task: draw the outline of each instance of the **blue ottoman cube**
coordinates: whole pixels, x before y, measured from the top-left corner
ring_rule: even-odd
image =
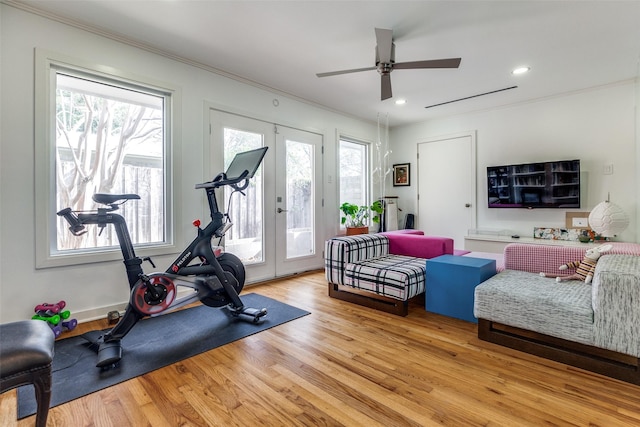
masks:
[[[474,292],[476,286],[496,274],[496,260],[450,255],[443,255],[426,261],[426,286],[425,303],[427,311],[477,323],[473,313],[474,303]]]

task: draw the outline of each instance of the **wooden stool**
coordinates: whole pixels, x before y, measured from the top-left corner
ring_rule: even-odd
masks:
[[[54,333],[44,321],[36,320],[27,320],[0,325],[0,394],[17,387],[30,384],[34,384],[37,404],[36,427],[45,427],[47,421],[51,392],[52,361],[54,352]]]

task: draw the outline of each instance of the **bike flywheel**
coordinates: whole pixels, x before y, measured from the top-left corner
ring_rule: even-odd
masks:
[[[152,315],[160,313],[168,308],[174,300],[176,295],[176,288],[174,282],[169,277],[161,275],[151,275],[148,282],[140,280],[136,283],[132,291],[131,303],[138,312],[147,315]]]

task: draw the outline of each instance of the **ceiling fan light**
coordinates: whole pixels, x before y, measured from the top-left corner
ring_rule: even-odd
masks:
[[[528,72],[530,69],[530,67],[517,67],[519,68],[515,68],[512,72],[512,74],[517,75],[523,74]]]

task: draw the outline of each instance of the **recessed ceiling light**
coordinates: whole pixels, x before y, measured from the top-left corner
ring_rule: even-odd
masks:
[[[517,67],[519,68],[515,68],[512,72],[512,74],[517,75],[527,73],[530,69],[530,67]]]
[[[399,99],[395,101],[395,104],[398,105],[402,105],[406,104],[407,101],[404,99]]]

